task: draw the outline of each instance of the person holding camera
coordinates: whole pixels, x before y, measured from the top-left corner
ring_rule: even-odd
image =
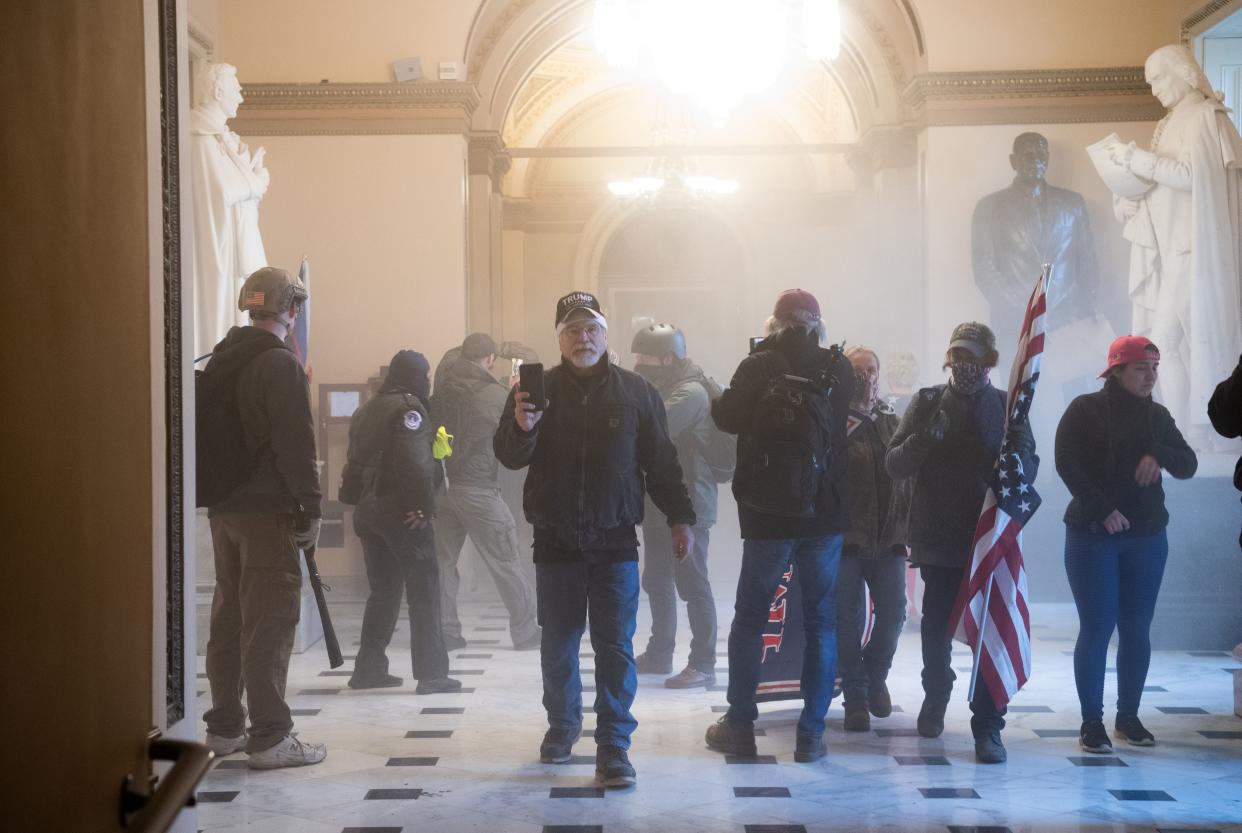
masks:
[[[1150,397],[1157,379],[1160,351],[1148,338],[1122,335],[1110,345],[1102,390],[1077,397],[1068,407],[1056,430],[1055,465],[1072,496],[1063,518],[1066,526],[1065,567],[1081,623],[1074,653],[1075,680],[1081,707],[1080,747],[1086,752],[1103,753],[1113,750],[1102,720],[1107,648],[1115,630],[1118,634],[1116,666],[1118,695],[1115,734],[1132,745],[1151,746],[1156,741],[1136,715],[1150,662],[1150,627],[1168,553],[1167,523],[1161,469],[1182,480],[1194,476],[1198,458],[1183,438],[1168,410]]]
[[[608,357],[608,322],[593,294],[574,291],[558,300],[555,321],[562,362],[545,373],[536,365],[524,365],[519,388],[509,394],[493,443],[497,460],[510,469],[529,468],[524,487],[523,510],[533,527],[537,609],[542,631],[541,659],[544,704],[549,725],[539,752],[544,763],[567,763],[582,730],[582,687],[579,672],[580,641],[589,616],[591,644],[595,653],[596,779],[607,787],[632,787],[637,777],[627,755],[637,722],[630,711],[638,684],[632,644],[639,598],[637,525],[643,521],[645,491],[668,520],[674,558],[685,559],[693,549],[696,517],[668,429],[661,394],[643,378],[614,364]]]
[[[853,385],[853,370],[839,349],[819,346],[827,338],[817,298],[803,289],[790,289],[780,294],[766,326],[767,335],[739,365],[729,385],[711,409],[718,429],[738,436],[738,461],[732,488],[738,501],[743,553],[729,642],[728,712],[705,733],[708,747],[730,755],[755,756],[754,723],[758,715],[756,697],[764,654],[763,637],[776,590],[792,562],[802,592],[805,641],[801,683],[804,706],[797,725],[795,761],[811,762],[825,757],[824,721],[833,693],[837,655],[836,622],[836,579],[844,532],[848,527],[845,491],[847,420]]]
[[[910,404],[888,446],[884,465],[894,481],[913,480],[908,528],[911,562],[920,569],[924,583],[921,629],[924,700],[916,722],[919,735],[933,739],[943,732],[944,718],[956,676],[951,666],[952,638],[948,629],[953,606],[972,559],[975,529],[1006,432],[1006,393],[992,386],[989,376],[999,359],[992,330],[979,322],[964,322],[953,329],[944,365],[951,375],[949,383],[921,389]],[[981,763],[1002,763],[1008,757],[1001,738],[1006,708],[996,706],[986,686],[978,685],[970,704],[976,759]],[[1039,464],[1029,422],[1013,427],[1012,447],[1017,448],[1025,470],[1035,473]]]

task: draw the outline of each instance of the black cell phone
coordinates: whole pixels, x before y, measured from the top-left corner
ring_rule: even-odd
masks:
[[[542,411],[546,404],[544,380],[544,369],[542,363],[523,363],[519,369],[519,378],[518,389],[529,394],[528,401],[536,406],[536,410]]]

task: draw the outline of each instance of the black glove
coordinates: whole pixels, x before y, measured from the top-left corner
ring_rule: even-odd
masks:
[[[1013,451],[1017,453],[1023,458],[1028,458],[1035,452],[1035,444],[1033,436],[1019,427],[1010,427],[1006,432],[1004,439],[1005,444]]]

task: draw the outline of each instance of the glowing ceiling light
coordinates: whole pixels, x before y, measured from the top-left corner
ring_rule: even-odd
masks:
[[[809,60],[834,59],[839,51],[840,31],[839,0],[596,0],[594,44],[612,67],[646,70],[672,91],[695,100],[721,125],[740,100],[766,91],[779,77],[786,64],[788,43],[799,38],[804,41]],[[790,10],[801,7],[801,15],[791,15]]]

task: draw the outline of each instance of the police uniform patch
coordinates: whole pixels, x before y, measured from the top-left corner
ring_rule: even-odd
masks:
[[[413,431],[420,430],[423,420],[423,418],[420,412],[416,410],[411,410],[406,412],[403,418],[404,427],[408,430]]]

